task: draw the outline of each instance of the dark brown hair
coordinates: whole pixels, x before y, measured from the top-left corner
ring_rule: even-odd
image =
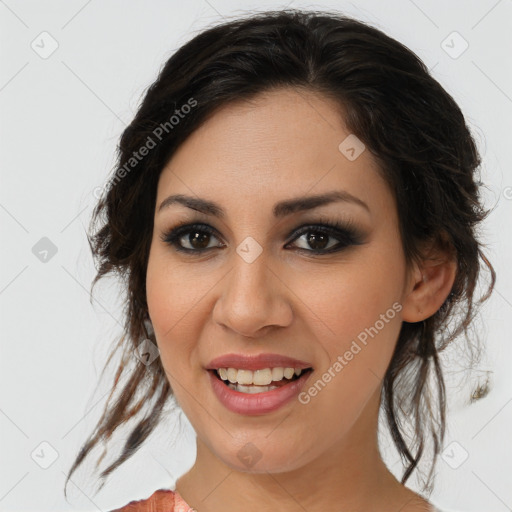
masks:
[[[161,412],[173,394],[159,358],[148,366],[138,362],[128,371],[126,362],[134,360],[133,352],[143,339],[151,338],[145,284],[159,174],[182,142],[222,105],[282,87],[313,91],[335,100],[346,111],[346,125],[370,150],[395,196],[403,249],[408,264],[422,258],[421,245],[429,241],[450,246],[458,263],[454,285],[444,304],[433,316],[419,323],[403,323],[382,387],[382,408],[394,442],[405,464],[403,484],[417,466],[430,435],[435,450],[428,482],[445,433],[445,387],[438,354],[453,340],[463,333],[466,353],[474,346],[467,335],[478,304],[472,299],[483,262],[491,274],[489,289],[479,303],[488,298],[494,286],[495,274],[476,236],[475,228],[488,214],[480,203],[476,172],[481,162],[474,139],[456,102],[430,74],[422,61],[408,48],[372,26],[336,13],[294,10],[259,13],[225,22],[203,31],[176,51],[163,66],[156,81],[149,87],[131,124],[124,130],[119,143],[116,170],[94,210],[88,240],[98,265],[91,292],[98,280],[111,273],[121,277],[126,291],[124,331],[105,366],[119,347],[124,351],[105,410],[95,429],[80,450],[66,481],[100,440],[106,449],[115,430],[132,418],[138,421],[126,440],[120,456],[99,475],[103,479],[128,459],[159,424]],[[135,163],[134,155],[151,140],[157,144]],[[116,397],[112,398],[123,373],[127,382]],[[434,396],[428,390],[428,381],[433,375],[435,383]],[[407,424],[413,431],[413,441],[407,442]]]

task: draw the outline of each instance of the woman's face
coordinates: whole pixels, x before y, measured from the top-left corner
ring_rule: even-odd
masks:
[[[153,236],[147,271],[147,302],[163,366],[178,402],[203,443],[222,463],[241,470],[280,472],[296,469],[357,439],[361,442],[374,434],[380,386],[394,349],[402,321],[402,306],[411,287],[399,235],[397,212],[391,191],[379,175],[373,157],[344,126],[338,105],[316,94],[282,89],[222,108],[184,142],[163,171],[158,184]],[[270,359],[260,360],[253,365],[243,360],[212,365],[247,370],[231,374],[234,379],[256,378],[249,368],[260,370],[258,379],[284,378],[280,369],[301,364],[278,360],[278,355],[295,359],[314,370],[304,373],[299,385],[280,379],[275,389],[253,394],[231,389],[207,369],[215,358],[230,355],[246,356],[270,355]],[[169,231],[183,223],[196,225],[174,238],[174,245],[163,240]],[[293,206],[283,203],[335,193],[339,198],[328,201],[304,201]],[[161,203],[172,195],[183,195],[196,203],[187,205],[172,200],[160,210]],[[320,231],[325,222],[341,224],[342,230]],[[222,215],[210,208],[206,213],[202,201],[216,204]]]

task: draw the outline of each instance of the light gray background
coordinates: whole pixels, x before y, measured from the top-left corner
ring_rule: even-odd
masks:
[[[159,487],[172,487],[176,478],[190,467],[195,457],[194,434],[184,415],[169,419],[137,454],[117,471],[100,494],[92,496],[93,458],[71,478],[69,504],[63,499],[64,476],[86,436],[96,424],[108,393],[111,374],[95,387],[113,339],[121,332],[122,316],[115,283],[99,285],[92,306],[87,292],[95,272],[84,233],[95,201],[95,188],[100,187],[114,164],[114,151],[117,139],[134,114],[143,90],[154,80],[161,65],[182,44],[204,27],[227,17],[256,9],[294,7],[337,9],[371,23],[401,41],[418,54],[461,107],[478,142],[483,158],[482,178],[486,205],[495,208],[481,232],[498,275],[495,294],[483,309],[479,329],[488,349],[478,371],[463,379],[456,352],[448,359],[450,408],[445,457],[438,462],[434,503],[448,511],[497,512],[512,510],[512,378],[511,374],[512,350],[508,321],[512,313],[512,272],[508,262],[512,253],[512,160],[510,156],[512,101],[512,76],[509,64],[512,34],[512,2],[508,0],[415,1],[411,0],[306,3],[298,2],[207,0],[173,1],[79,0],[65,1],[0,0],[1,52],[0,89],[1,170],[0,221],[2,232],[0,276],[1,343],[0,392],[0,511],[33,511],[107,510],[148,496]],[[473,386],[490,374],[493,390],[483,401],[467,405]],[[46,236],[58,250],[43,263],[32,250]],[[396,454],[386,450],[387,463],[397,471]],[[40,54],[51,49],[52,38],[59,47],[49,56]]]

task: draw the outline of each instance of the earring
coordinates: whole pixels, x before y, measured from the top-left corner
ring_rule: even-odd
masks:
[[[145,331],[146,333],[146,338],[150,338],[153,339],[154,337],[154,329],[151,321],[149,318],[145,318],[143,322]]]

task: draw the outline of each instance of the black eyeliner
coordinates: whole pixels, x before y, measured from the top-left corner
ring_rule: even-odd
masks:
[[[317,250],[301,248],[293,248],[303,253],[309,253],[315,255],[325,255],[338,252],[351,246],[362,245],[365,241],[365,236],[352,220],[342,221],[333,221],[325,218],[321,218],[314,221],[306,223],[295,229],[288,239],[287,246],[295,241],[303,235],[309,233],[321,233],[336,239],[340,242],[327,250]],[[177,242],[181,237],[194,231],[216,237],[220,240],[216,230],[207,224],[183,222],[171,229],[163,233],[160,238],[163,242],[173,247],[173,249],[179,252],[192,255],[200,255],[218,247],[202,249],[189,249],[181,247]]]

